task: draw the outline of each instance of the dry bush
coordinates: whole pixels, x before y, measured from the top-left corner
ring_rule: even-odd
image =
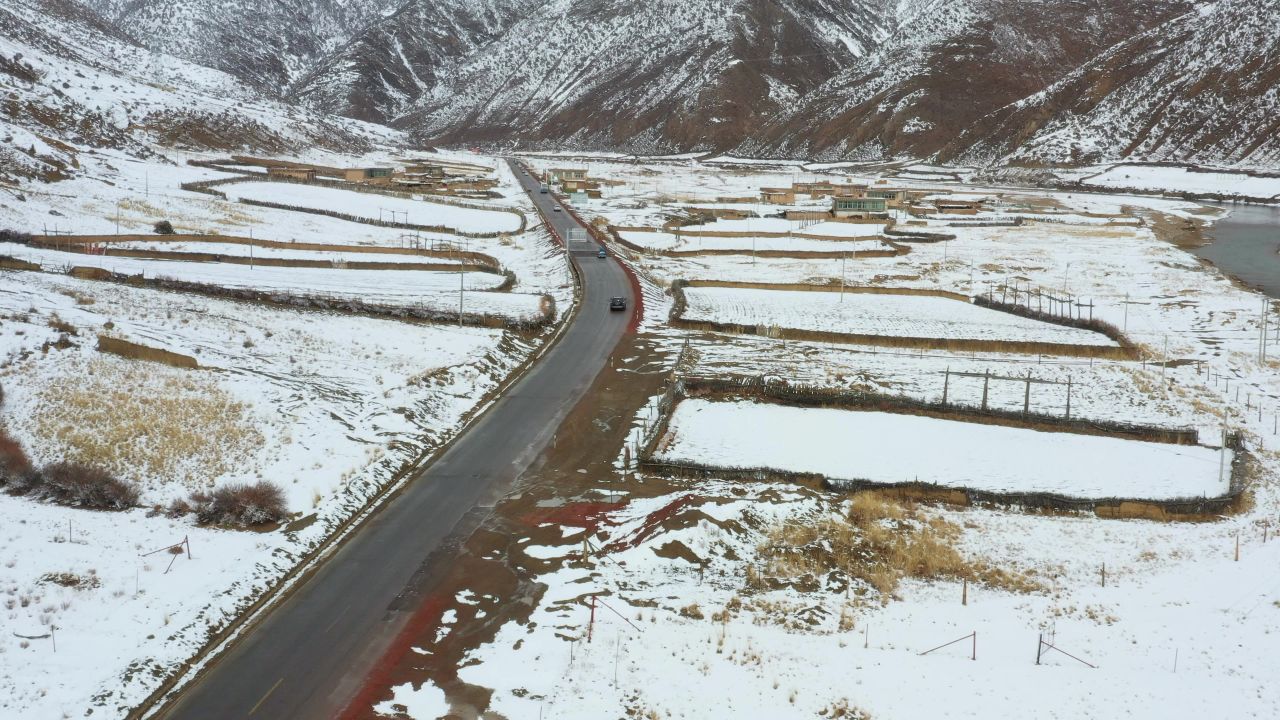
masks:
[[[843,718],[847,720],[871,720],[871,715],[865,711],[855,706],[850,705],[848,699],[842,699],[831,704],[818,712],[818,716],[824,718]]]
[[[283,490],[278,486],[266,480],[251,484],[238,483],[226,485],[210,493],[197,493],[192,495],[190,502],[197,515],[197,519],[202,523],[243,527],[281,521],[288,516]]]
[[[77,329],[69,323],[63,320],[56,314],[49,319],[47,323],[49,327],[60,332],[74,336],[78,334]]]
[[[137,506],[139,493],[135,486],[95,467],[69,462],[58,462],[42,468],[31,488],[39,496],[63,504],[99,509],[119,510]]]
[[[216,386],[208,374],[136,361],[102,357],[72,367],[37,394],[30,432],[44,442],[51,452],[71,461],[102,468],[145,485],[175,481],[191,488],[211,486],[214,479],[249,459],[262,440],[260,432],[250,422],[249,409]]]
[[[0,485],[21,486],[29,479],[33,471],[33,466],[22,447],[0,428]]]
[[[41,583],[55,584],[64,587],[78,589],[93,589],[101,586],[101,581],[95,574],[81,575],[70,572],[51,572],[43,575],[40,579]]]
[[[779,524],[770,529],[759,550],[763,569],[748,574],[748,582],[762,588],[775,580],[794,585],[818,587],[822,578],[843,576],[845,581],[856,581],[875,589],[884,600],[893,594],[904,577],[923,579],[961,579],[1017,591],[1035,590],[1035,584],[1022,575],[993,568],[985,562],[965,559],[952,545],[962,531],[959,526],[937,517],[929,517],[914,506],[901,504],[870,493],[855,495],[847,518],[831,517],[815,522]]]
[[[696,602],[679,609],[679,615],[686,618],[700,620],[705,616]]]

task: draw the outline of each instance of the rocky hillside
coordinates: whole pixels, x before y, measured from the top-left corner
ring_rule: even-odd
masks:
[[[367,120],[403,129],[418,143],[666,152],[711,151],[748,155],[838,159],[929,158],[972,164],[1008,163],[1025,166],[1131,159],[1273,166],[1279,163],[1280,0],[554,0],[526,3],[509,0],[286,0],[268,4],[229,0],[88,0],[2,0],[8,55],[0,58],[0,79],[21,91],[9,94],[10,107],[21,108],[41,86],[39,105],[58,111],[24,113],[25,120],[107,143],[124,131],[148,128],[158,140],[225,143],[239,137],[266,143],[286,126],[234,107],[256,102],[270,118],[289,113],[271,97],[311,111],[306,125],[319,128],[321,114]],[[136,92],[108,96],[98,83],[33,71],[11,57],[33,47],[135,83]],[[217,100],[167,105],[188,91]],[[212,71],[143,48],[163,48]],[[156,102],[167,109],[141,111]]]
[[[399,0],[272,0],[266,3],[253,0],[85,0],[86,4],[145,47],[228,73],[262,92],[279,96],[286,88],[386,12],[393,10]]]
[[[443,73],[459,62],[480,52],[482,47],[500,37],[528,6],[514,0],[411,0],[392,13],[375,21],[344,46],[319,61],[290,87],[289,96],[315,109],[360,119],[385,123],[403,113],[411,103],[444,81]]]
[[[804,98],[791,110],[777,115],[739,151],[793,156],[876,159],[901,155],[927,157],[945,146],[959,133],[985,115],[1047,87],[1099,53],[1187,8],[1183,0],[1147,2],[1099,2],[1095,0],[1045,0],[1033,3],[1016,0],[957,0],[919,4],[902,15],[893,33],[872,53]]]
[[[397,122],[425,141],[578,145],[651,151],[730,147],[751,134],[762,122],[780,112],[867,53],[889,32],[892,22],[872,0],[657,0],[639,3],[629,0],[552,0],[514,22],[501,36],[461,63]]]
[[[942,152],[941,158],[973,163],[1004,161],[1017,165],[1076,164],[1122,159],[1191,161],[1211,164],[1236,163],[1263,167],[1280,165],[1280,3],[1276,0],[1226,0],[1204,6],[1121,43],[1044,90],[982,119]]]
[[[279,152],[320,147],[357,151],[395,139],[395,134],[381,127],[304,111],[261,97],[260,93],[224,73],[146,50],[87,8],[69,0],[0,0],[0,96],[4,105],[0,120],[0,177],[38,177],[54,180],[77,172],[79,152],[106,148],[145,156],[157,145],[204,149],[248,149]]]

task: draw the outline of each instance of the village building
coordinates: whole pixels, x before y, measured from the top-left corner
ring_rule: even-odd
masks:
[[[423,178],[433,178],[442,179],[446,177],[446,172],[444,166],[437,164],[419,164],[407,166],[404,171],[405,175]]]
[[[842,197],[833,197],[831,214],[837,218],[846,219],[869,219],[888,218],[886,199],[880,198]]]
[[[882,199],[886,201],[886,205],[891,208],[897,208],[904,207],[908,201],[908,190],[900,188],[870,188],[866,189],[864,197]]]
[[[389,168],[350,168],[343,171],[343,175],[344,179],[349,182],[367,182],[374,181],[389,182],[393,171]]]
[[[295,180],[307,182],[315,181],[316,177],[316,170],[311,168],[284,166],[272,166],[267,169],[268,178],[287,180]]]
[[[546,176],[549,183],[569,181],[585,181],[587,178],[587,170],[583,168],[552,168],[547,170]]]
[[[598,181],[585,178],[562,178],[561,185],[565,192],[571,192],[599,190],[600,186]]]
[[[760,188],[760,198],[762,202],[770,204],[782,204],[786,205],[793,204],[796,198],[795,191],[789,188]]]

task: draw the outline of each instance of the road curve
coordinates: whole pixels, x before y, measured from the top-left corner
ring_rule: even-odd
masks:
[[[238,718],[326,718],[336,716],[359,690],[368,673],[413,614],[421,600],[413,578],[469,512],[500,494],[534,463],[572,407],[582,398],[626,329],[631,312],[609,312],[609,297],[627,296],[629,310],[635,302],[627,276],[616,261],[596,259],[592,243],[570,243],[582,275],[582,307],[557,344],[418,477],[374,514],[299,587],[254,625],[160,714],[175,720],[232,720]],[[566,212],[552,212],[556,199],[538,191],[538,184],[512,162],[513,172],[562,238],[581,226]]]

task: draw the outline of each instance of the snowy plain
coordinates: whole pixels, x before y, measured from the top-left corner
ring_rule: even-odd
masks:
[[[1232,451],[1012,428],[890,413],[792,407],[750,402],[715,402],[689,398],[681,403],[673,414],[669,434],[656,462],[690,462],[721,467],[780,469],[816,473],[835,480],[863,480],[878,484],[927,483],[945,487],[1013,494],[1048,493],[1076,499],[1124,498],[1161,500],[1223,496],[1228,490],[1228,476],[1219,472],[1231,466]]]

